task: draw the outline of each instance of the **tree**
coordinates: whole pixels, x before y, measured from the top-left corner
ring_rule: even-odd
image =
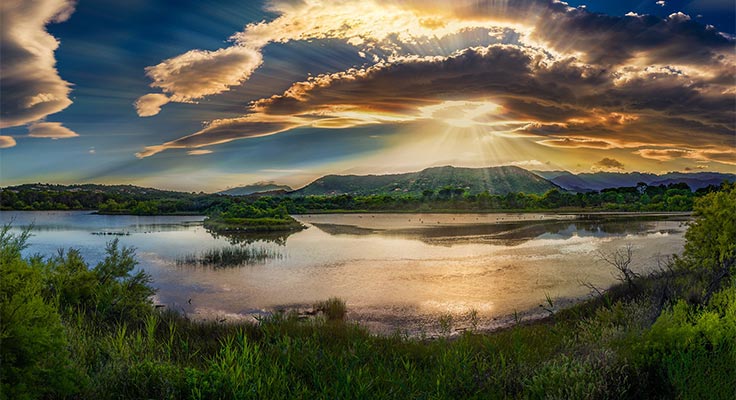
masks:
[[[706,295],[706,301],[714,291],[718,289],[723,281],[730,279],[736,268],[736,184],[724,184],[721,191],[710,193],[696,200],[694,207],[695,220],[688,229],[685,235],[687,241],[683,255],[688,266],[705,272],[710,278],[710,283]]]
[[[8,398],[21,399],[40,398],[51,394],[62,395],[72,392],[75,386],[67,349],[64,329],[59,314],[54,305],[47,303],[42,295],[42,277],[39,269],[21,257],[21,252],[26,246],[26,241],[30,235],[28,231],[18,234],[10,234],[10,225],[5,225],[0,232],[0,334],[0,399]]]

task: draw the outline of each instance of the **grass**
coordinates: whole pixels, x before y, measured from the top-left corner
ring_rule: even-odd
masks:
[[[611,289],[603,296],[559,312],[544,320],[516,325],[487,335],[469,331],[451,339],[426,340],[399,335],[375,336],[359,325],[341,320],[346,311],[345,303],[336,297],[314,305],[323,315],[305,321],[293,313],[280,313],[256,323],[193,322],[173,312],[153,313],[138,326],[118,324],[107,329],[80,323],[67,325],[73,364],[83,366],[86,378],[81,398],[186,398],[203,399],[244,398],[428,398],[445,399],[468,398],[554,398],[577,399],[614,398],[731,398],[736,390],[736,327],[725,313],[736,310],[736,288],[730,288],[725,300],[707,307],[679,306],[693,317],[712,311],[713,332],[721,331],[720,339],[712,338],[686,346],[680,344],[710,333],[703,330],[690,332],[691,324],[674,321],[682,310],[664,308],[665,325],[658,316],[659,308],[650,295],[670,277],[656,276],[639,279],[637,292],[623,285]],[[672,333],[675,327],[688,332]],[[714,311],[722,306],[733,310]]]
[[[341,299],[336,297],[332,297],[327,300],[318,302],[314,306],[314,310],[321,313],[330,321],[340,321],[344,320],[347,314],[347,307],[345,301]]]
[[[219,268],[226,267],[233,267],[258,263],[262,263],[270,259],[278,259],[283,257],[283,254],[274,249],[265,247],[252,247],[228,246],[226,247],[214,248],[205,250],[198,253],[190,253],[182,255],[176,258],[176,264],[180,266],[185,265],[193,265]]]

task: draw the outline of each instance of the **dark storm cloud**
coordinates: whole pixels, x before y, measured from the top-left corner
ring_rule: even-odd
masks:
[[[596,64],[611,65],[622,64],[638,56],[643,56],[658,63],[697,64],[709,64],[721,62],[723,53],[732,52],[734,41],[721,34],[715,29],[694,21],[688,15],[676,13],[664,19],[649,15],[639,16],[612,16],[587,12],[583,9],[572,9],[564,12],[553,12],[538,21],[533,36],[558,50],[573,49],[584,54],[585,61]]]

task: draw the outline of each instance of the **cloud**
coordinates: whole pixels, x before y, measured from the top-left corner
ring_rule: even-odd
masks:
[[[679,158],[690,159],[705,162],[716,162],[729,165],[736,165],[736,150],[732,149],[688,149],[679,148],[671,149],[639,149],[633,153],[645,158],[652,159],[662,162],[672,161]]]
[[[734,40],[677,14],[665,19],[649,16],[615,17],[592,13],[562,4],[531,0],[505,3],[477,1],[456,3],[407,1],[392,3],[390,13],[373,2],[340,1],[327,4],[317,0],[271,2],[269,7],[277,16],[273,21],[251,24],[233,38],[236,47],[259,49],[271,42],[333,38],[348,39],[368,55],[379,48],[385,55],[375,64],[317,76],[293,84],[285,92],[251,102],[243,117],[220,120],[191,135],[143,150],[138,157],[150,156],[168,148],[194,148],[239,139],[273,134],[301,126],[339,129],[368,124],[399,124],[422,120],[434,120],[461,127],[478,127],[511,135],[539,137],[538,143],[551,147],[609,149],[613,148],[672,147],[708,148],[714,151],[725,151],[734,134],[736,99],[732,80]],[[494,27],[505,26],[521,35],[504,43],[463,48],[450,54],[423,54],[425,36],[441,37],[476,26]],[[213,93],[229,86],[220,85]]]
[[[567,148],[581,148],[604,149],[610,149],[619,147],[612,143],[607,141],[584,138],[566,137],[564,138],[549,139],[538,141],[537,143],[550,147]]]
[[[528,168],[543,167],[548,165],[538,160],[534,159],[533,160],[529,160],[517,161],[509,163],[509,165],[513,165]]]
[[[193,150],[187,151],[187,155],[204,155],[213,153],[213,151],[212,150],[204,149],[196,149],[198,150]]]
[[[134,104],[137,112],[140,117],[145,117],[157,115],[160,111],[161,107],[166,104],[170,101],[169,97],[163,94],[156,93],[152,93],[143,96],[138,99]]]
[[[594,164],[591,169],[594,171],[606,171],[613,172],[620,171],[624,170],[624,164],[617,160],[612,158],[604,158]]]
[[[59,41],[46,31],[46,24],[59,23],[68,19],[74,10],[74,2],[61,0],[40,0],[31,2],[20,0],[4,0],[0,5],[0,93],[0,128],[24,125],[38,120],[67,108],[72,102],[69,98],[70,84],[62,79],[58,74],[54,52],[59,45]]]
[[[400,1],[389,4],[376,0],[307,0],[301,1],[278,0],[267,3],[267,9],[278,16],[272,20],[248,24],[242,32],[235,33],[231,38],[233,46],[213,51],[193,50],[146,68],[147,75],[153,80],[150,87],[159,88],[170,95],[171,102],[186,102],[221,93],[246,81],[262,61],[261,49],[270,43],[326,39],[339,39],[360,48],[361,55],[378,63],[382,58],[375,53],[398,55],[400,48],[425,44],[475,28],[486,29],[510,26],[508,22],[502,20],[495,13],[466,18],[454,12],[473,4],[468,0],[454,8],[435,1],[430,8],[420,2]],[[503,29],[496,29],[496,35],[504,36]]]
[[[57,122],[37,122],[29,125],[29,135],[27,136],[38,138],[65,139],[78,136],[79,135]]]
[[[684,157],[690,154],[692,152],[690,150],[680,149],[639,149],[633,153],[639,155],[644,158],[653,159],[659,161],[670,161],[674,159]]]
[[[0,135],[0,148],[8,148],[16,146],[16,142],[14,138],[10,136]]]
[[[655,5],[656,4],[660,6],[663,7],[666,5],[666,2],[662,0],[658,0],[660,1],[656,1]]]
[[[639,75],[622,82],[620,71],[609,72],[571,58],[555,59],[534,48],[506,45],[493,45],[462,50],[447,57],[405,57],[363,68],[315,76],[303,82],[296,82],[282,94],[253,101],[247,117],[217,121],[218,130],[206,129],[195,134],[197,146],[268,134],[277,133],[269,125],[263,126],[269,132],[258,132],[259,127],[251,123],[267,120],[271,123],[280,121],[292,126],[311,126],[341,128],[370,123],[402,123],[426,118],[453,121],[473,125],[501,124],[519,134],[530,134],[545,137],[540,143],[548,146],[575,148],[587,147],[601,149],[658,145],[665,143],[710,145],[732,136],[733,99],[730,94],[718,95],[707,91],[709,84],[698,81],[698,89],[691,87],[698,77],[687,77],[689,84],[684,85],[680,76],[656,70],[637,70]],[[447,115],[463,115],[462,120]],[[458,103],[464,112],[457,112]]]
[[[214,51],[193,50],[162,62],[158,65],[146,67],[146,75],[154,81],[150,85],[155,88],[161,88],[168,96],[160,94],[147,94],[138,99],[135,104],[140,116],[151,116],[158,113],[161,106],[171,101],[176,102],[189,102],[197,100],[209,95],[220,93],[245,81],[262,62],[262,57],[259,51],[240,46],[234,46]]]
[[[200,131],[185,137],[164,143],[160,145],[148,146],[135,155],[139,158],[143,158],[151,156],[161,152],[167,149],[196,148],[229,142],[237,139],[250,138],[270,135],[281,132],[299,126],[298,123],[281,120],[268,121],[267,119],[261,120],[251,116],[246,117],[213,121]]]

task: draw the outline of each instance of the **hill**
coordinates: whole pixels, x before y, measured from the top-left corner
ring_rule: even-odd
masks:
[[[404,194],[421,195],[426,190],[437,191],[448,188],[455,189],[462,189],[472,194],[476,194],[487,191],[492,194],[503,194],[519,192],[542,194],[551,189],[558,188],[555,184],[522,168],[511,166],[480,168],[461,168],[449,166],[428,168],[418,172],[397,174],[377,175],[328,175],[318,179],[302,188],[290,193],[297,196],[312,195],[337,195],[342,194],[363,195],[386,194]]]
[[[280,185],[272,181],[261,181],[253,184],[231,188],[218,192],[218,194],[221,194],[233,196],[243,196],[260,193],[269,192],[275,192],[282,191],[289,192],[293,190],[292,188],[286,185]]]
[[[736,180],[736,174],[709,172],[686,173],[672,172],[661,175],[635,172],[629,173],[603,172],[574,174],[567,171],[533,171],[538,175],[567,190],[580,192],[597,191],[608,188],[636,186],[640,182],[653,186],[681,183],[686,183],[693,191],[712,185],[718,186],[725,180],[732,182]]]
[[[105,213],[158,214],[198,213],[220,201],[223,196],[200,193],[191,193],[171,191],[127,185],[74,184],[66,185],[36,183],[5,187],[0,190],[0,210],[98,210]]]

